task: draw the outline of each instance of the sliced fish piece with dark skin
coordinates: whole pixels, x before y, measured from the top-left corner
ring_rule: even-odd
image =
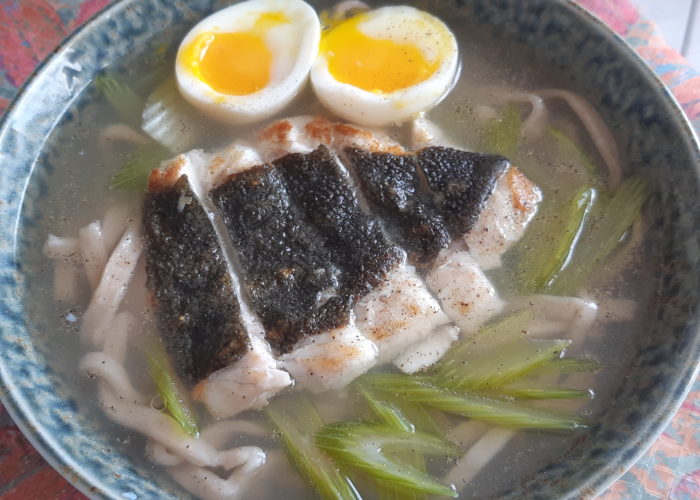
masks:
[[[430,336],[432,331],[445,328],[450,322],[416,274],[414,267],[406,264],[404,251],[390,242],[377,218],[364,212],[365,205],[360,203],[347,175],[338,162],[338,158],[325,147],[321,146],[307,155],[291,154],[273,163],[284,172],[289,185],[289,191],[306,210],[306,215],[328,240],[329,244],[350,278],[350,288],[358,300],[354,309],[357,327],[363,336],[375,344],[378,350],[378,363],[389,362],[400,353]],[[336,345],[317,346],[314,353],[327,352]],[[288,358],[300,357],[294,351]]]
[[[515,166],[511,165],[505,172],[498,177],[492,192],[482,209],[476,222],[464,237],[464,241],[470,254],[484,271],[501,266],[501,256],[523,236],[527,227],[534,216],[542,199],[542,194],[539,188],[533,183]],[[415,151],[428,147],[442,147],[453,148],[457,147],[454,142],[449,140],[437,124],[428,119],[422,112],[412,122],[412,145]]]
[[[334,261],[343,271],[343,282],[340,288],[359,299],[382,282],[390,272],[402,263],[405,252],[389,242],[378,219],[362,210],[346,175],[342,173],[336,156],[323,145],[308,154],[291,153],[273,162],[286,181],[289,193],[303,212],[305,217],[319,232]]]
[[[427,186],[432,193],[434,202],[438,211],[444,218],[451,235],[455,238],[460,238],[469,232],[476,223],[487,201],[493,192],[497,180],[510,165],[509,161],[502,156],[468,152],[446,147],[428,147],[416,152],[417,162],[424,176]]]
[[[250,297],[252,307],[259,316],[266,330],[266,338],[277,353],[290,352],[298,341],[306,336],[341,327],[348,323],[353,300],[349,296],[335,293],[342,278],[342,272],[335,264],[335,260],[318,231],[304,220],[304,216],[292,202],[283,177],[279,170],[267,165],[261,165],[233,175],[210,193],[216,207],[220,210],[241,264],[244,285]]]
[[[276,392],[292,384],[289,374],[279,368],[269,346],[264,340],[262,326],[241,299],[237,277],[232,272],[227,251],[212,215],[212,207],[206,193],[210,175],[211,156],[197,150],[178,156],[161,167],[152,171],[144,207],[144,223],[146,234],[147,285],[154,298],[155,314],[160,334],[173,357],[174,364],[188,385],[197,382],[192,391],[193,398],[204,403],[215,418],[227,418],[247,409],[263,407]],[[241,157],[236,155],[236,163],[240,167]],[[217,169],[222,167],[216,156]]]
[[[252,309],[256,329],[245,323],[249,333],[244,357],[200,381],[193,395],[220,418],[240,412],[227,409],[233,404],[243,409],[248,398],[255,401],[250,407],[259,407],[290,381],[279,368],[287,370],[300,386],[316,392],[343,387],[376,364],[392,361],[401,370],[409,373],[424,369],[441,357],[457,336],[457,325],[466,335],[504,306],[468,251],[480,248],[485,256],[508,245],[513,227],[524,228],[538,200],[520,207],[525,178],[503,174],[518,171],[503,158],[432,146],[410,154],[386,138],[373,142],[371,132],[318,119],[302,117],[270,125],[267,130],[281,129],[268,153],[243,155],[246,162],[223,151],[202,165],[204,183],[194,190],[199,196],[220,240],[224,242],[229,269],[237,290],[239,279],[245,291],[242,304],[247,322]],[[510,217],[497,242],[488,240],[488,227],[504,213]],[[275,161],[253,167],[255,156]],[[504,185],[506,195],[492,197]],[[478,239],[469,236],[471,229],[478,230]],[[277,359],[271,357],[269,343]]]
[[[153,296],[158,328],[182,378],[191,384],[240,359],[249,349],[248,337],[241,321],[239,304],[233,292],[231,280],[217,239],[208,216],[191,189],[186,175],[182,175],[174,182],[166,176],[154,175],[145,199],[143,217],[145,230],[147,285]]]
[[[396,154],[385,152],[372,152],[355,148],[345,148],[344,158],[352,169],[360,184],[362,191],[376,213],[384,220],[395,241],[407,251],[410,263],[419,267],[430,264],[437,256],[440,251],[448,246],[450,237],[443,217],[436,212],[430,201],[426,202],[420,194],[420,185],[415,156],[411,154]]]

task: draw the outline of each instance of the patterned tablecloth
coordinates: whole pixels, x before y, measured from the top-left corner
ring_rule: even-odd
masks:
[[[70,33],[111,0],[0,0],[0,115],[7,106],[17,90],[38,64]],[[655,498],[688,500],[700,498],[700,379],[698,379],[681,408],[671,423],[641,460],[599,498],[606,500],[650,499]],[[581,5],[593,12],[627,40],[669,87],[697,129],[700,124],[700,77],[677,52],[667,46],[652,23],[644,19],[629,0],[577,0]],[[80,499],[85,498],[46,463],[26,440],[0,403],[0,498],[4,500],[47,499]]]

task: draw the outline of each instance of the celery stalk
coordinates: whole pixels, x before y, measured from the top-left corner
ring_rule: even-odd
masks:
[[[433,418],[429,412],[429,409],[422,405],[406,401],[393,395],[387,394],[382,394],[381,397],[365,383],[363,381],[366,375],[356,380],[356,385],[377,417],[386,424],[400,430],[411,432],[418,430],[437,435],[443,435],[444,431]]]
[[[580,287],[594,270],[599,268],[610,255],[619,247],[621,239],[629,229],[640,216],[642,208],[648,197],[648,189],[645,181],[638,177],[631,177],[623,182],[615,192],[600,216],[585,239],[580,246],[578,253],[571,266],[563,272],[558,281],[552,288],[553,293],[570,293]]]
[[[377,417],[387,425],[395,429],[410,433],[415,432],[415,427],[397,406],[388,401],[377,398],[374,392],[365,386],[360,381],[356,385],[357,389],[367,402],[370,407]]]
[[[568,340],[537,340],[519,339],[518,341],[492,349],[474,357],[460,361],[454,360],[445,365],[440,371],[436,380],[437,384],[449,389],[479,391],[495,389],[527,375],[531,371],[553,359],[560,357],[561,353],[572,342]]]
[[[461,340],[446,353],[441,360],[434,365],[431,371],[439,372],[453,361],[462,361],[470,357],[476,356],[485,351],[506,344],[511,343],[523,336],[534,317],[533,313],[528,310],[514,312],[490,322],[481,327],[475,335]]]
[[[549,289],[562,271],[568,266],[595,201],[597,192],[592,188],[587,187],[579,190],[566,205],[552,210],[546,227],[535,236],[530,232],[529,244],[525,244],[527,251],[523,256],[519,267],[520,271],[521,293],[526,294],[539,292]]]
[[[144,105],[144,101],[131,89],[118,81],[112,75],[106,74],[101,74],[96,77],[95,82],[96,86],[105,97],[114,110],[125,123],[135,127],[140,127],[141,121],[141,116]]]
[[[557,144],[561,156],[571,162],[575,165],[580,166],[587,172],[591,181],[599,188],[603,188],[603,182],[600,176],[599,170],[593,161],[570,137],[560,130],[554,127],[550,127],[548,131]]]
[[[429,408],[424,405],[407,401],[401,401],[395,396],[393,395],[394,403],[402,412],[414,426],[417,430],[438,435],[444,435],[445,431],[435,420],[430,413],[430,411],[437,411]]]
[[[483,135],[483,147],[485,152],[512,157],[518,153],[522,120],[520,111],[516,104],[509,104],[505,108],[500,116],[492,120],[486,125]]]
[[[428,455],[455,456],[459,455],[459,449],[451,443],[438,437],[418,431],[409,433],[384,425],[359,422],[351,422],[324,426],[316,435],[316,444],[340,464],[360,470],[373,479],[393,484],[399,487],[426,493],[456,497],[456,491],[440,483],[418,468],[389,456],[391,453],[416,452]]]
[[[312,401],[306,396],[295,398],[295,404],[290,406],[293,411],[286,411],[281,401],[277,400],[266,408],[266,413],[280,434],[287,453],[290,459],[310,486],[324,499],[342,500],[353,499],[362,500],[349,478],[342,474],[321,450],[314,443],[314,433],[324,425]]]
[[[143,109],[141,128],[152,138],[166,148],[173,154],[178,154],[189,150],[199,142],[204,133],[203,129],[193,108],[181,97],[174,79],[168,79],[158,87],[154,91],[148,98]]]
[[[152,143],[142,146],[130,154],[125,164],[119,172],[112,177],[110,184],[110,188],[117,189],[141,191],[145,190],[151,170],[158,167],[161,162],[169,157],[168,151],[157,143]]]
[[[583,372],[596,372],[602,370],[602,366],[598,361],[570,358],[557,358],[551,360],[544,364],[533,369],[528,375],[530,376],[534,376],[550,374],[563,374]]]
[[[423,500],[427,499],[427,495],[423,492],[402,488],[393,484],[382,481],[376,481],[378,489],[378,494],[379,500]]]
[[[455,392],[441,388],[425,381],[415,380],[409,376],[394,374],[376,374],[367,382],[378,390],[398,394],[409,401],[422,403],[452,414],[459,415],[487,422],[497,426],[509,428],[561,430],[574,430],[586,427],[578,417],[553,414],[520,406],[508,401],[489,398],[461,392]]]
[[[573,399],[590,397],[591,393],[585,390],[562,388],[527,388],[503,387],[498,391],[501,395],[521,399],[532,399],[536,400],[543,399]]]
[[[165,409],[182,428],[186,433],[192,437],[198,437],[199,433],[198,427],[192,411],[188,408],[183,392],[178,385],[177,378],[166,353],[160,342],[154,342],[146,352],[150,375],[156,385],[157,392],[163,400],[165,405]]]
[[[381,399],[372,391],[359,381],[356,386],[378,418],[385,424],[394,429],[409,433],[414,433],[416,429],[413,423],[406,416],[403,410],[389,398]],[[403,488],[394,484],[374,480],[380,500],[423,500],[427,497],[425,493]],[[413,451],[408,453],[400,453],[389,455],[395,459],[406,463],[425,473],[425,460],[422,454]]]

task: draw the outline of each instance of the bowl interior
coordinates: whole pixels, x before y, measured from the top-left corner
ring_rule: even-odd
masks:
[[[130,433],[105,422],[95,407],[93,383],[75,373],[79,354],[75,325],[64,320],[67,310],[52,301],[51,268],[40,251],[49,229],[82,226],[90,220],[85,205],[119,202],[119,194],[88,196],[99,191],[103,176],[88,177],[72,167],[83,157],[97,158],[84,129],[107,124],[99,109],[92,106],[96,91],[89,84],[100,69],[108,65],[127,75],[151,74],[154,80],[168,70],[174,48],[187,29],[205,15],[229,3],[224,1],[125,0],[110,7],[74,37],[41,68],[7,114],[0,132],[0,155],[3,165],[0,199],[6,204],[1,214],[0,271],[2,301],[0,359],[4,401],[20,426],[49,461],[93,497],[180,498],[187,495],[147,461],[132,458],[140,455],[143,444]],[[567,441],[562,453],[527,473],[527,481],[504,485],[496,494],[513,498],[542,498],[592,496],[610,482],[636,459],[670,418],[694,376],[700,351],[697,305],[700,301],[700,177],[698,149],[689,126],[667,91],[628,47],[598,22],[567,0],[414,1],[443,18],[458,32],[461,26],[474,27],[475,39],[500,48],[466,57],[463,71],[472,72],[480,57],[503,56],[503,73],[514,56],[527,58],[534,74],[543,69],[549,79],[579,91],[598,108],[613,129],[623,154],[626,173],[640,173],[649,180],[653,191],[647,212],[648,236],[645,245],[648,287],[644,292],[644,308],[631,335],[626,356],[620,361],[591,431],[577,441]],[[62,221],[56,214],[73,213],[73,222]],[[323,8],[326,2],[309,2]]]

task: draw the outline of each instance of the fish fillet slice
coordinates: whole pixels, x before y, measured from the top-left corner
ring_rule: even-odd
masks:
[[[451,323],[450,319],[442,312],[438,303],[428,291],[412,266],[405,265],[394,271],[382,285],[362,299],[356,306],[357,325],[366,337],[375,343],[379,351],[377,360],[379,364],[390,362],[412,345],[421,342],[430,336],[433,331]]]
[[[346,326],[319,334],[307,337],[296,344],[292,352],[283,355],[280,359],[282,366],[291,373],[297,383],[302,387],[307,388],[314,392],[321,392],[331,389],[339,389],[346,386],[353,380],[364,373],[377,363],[378,350],[376,345],[365,337],[351,321]]]
[[[158,327],[169,350],[174,357],[181,376],[192,383],[241,358],[250,345],[240,317],[240,308],[234,295],[230,277],[215,234],[206,213],[195,197],[186,175],[181,175],[173,185],[152,182],[144,204],[144,220],[146,244],[147,285],[155,300]]]
[[[452,251],[448,250],[443,253],[437,264],[426,276],[426,282],[439,300],[443,310],[460,329],[463,335],[475,333],[479,326],[495,315],[502,311],[505,304],[500,298],[494,288],[477,263],[467,252],[462,250]]]
[[[298,116],[277,121],[269,125],[257,134],[259,150],[266,161],[272,161],[291,153],[309,153],[323,145],[334,151],[339,152],[348,147],[352,147],[373,152],[390,152],[398,155],[405,151],[401,145],[382,132],[348,124],[333,122],[321,117],[307,116]]]
[[[232,176],[211,192],[211,197],[222,215],[242,268],[242,282],[250,298],[253,309],[260,317],[266,331],[266,337],[275,351],[282,353],[289,352],[297,342],[307,336],[343,326],[349,321],[351,298],[335,292],[343,281],[343,270],[339,268],[319,231],[304,221],[304,215],[290,197],[284,177],[279,170],[267,165],[260,165]]]
[[[498,178],[493,192],[487,201],[478,219],[471,230],[465,235],[464,240],[470,254],[480,265],[485,270],[501,266],[501,255],[524,235],[525,230],[535,214],[542,197],[540,190],[515,167],[512,166]]]
[[[231,176],[212,192],[213,201],[221,211],[243,268],[243,280],[255,310],[260,316],[266,328],[266,338],[280,355],[280,365],[290,372],[299,385],[317,392],[343,386],[376,364],[377,348],[355,328],[351,312],[354,299],[383,278],[392,257],[398,250],[389,246],[374,229],[371,222],[355,205],[352,195],[336,175],[335,164],[329,157],[308,159],[302,155],[282,158],[278,167],[258,166]],[[315,216],[328,214],[335,210],[333,217],[320,219]],[[306,199],[305,193],[313,193],[314,199]]]
[[[284,178],[290,195],[303,214],[304,218],[318,231],[330,253],[330,257],[342,271],[340,287],[343,291],[358,299],[383,281],[389,272],[401,265],[404,255],[403,250],[391,244],[386,237],[377,218],[364,212],[361,207],[348,179],[341,170],[337,158],[323,145],[308,154],[291,153],[273,162]]]
[[[431,205],[431,200],[421,195],[419,175],[414,155],[381,152],[376,153],[356,148],[345,148],[342,155],[358,179],[362,190],[373,210],[380,215],[385,222],[396,242],[408,251],[410,263],[417,265],[428,265],[435,259],[440,251],[448,246],[450,239],[444,219]]]
[[[237,285],[211,219],[211,208],[207,198],[202,195],[209,180],[210,156],[196,150],[177,157],[151,173],[149,193],[167,193],[169,203],[167,212],[160,214],[164,221],[180,221],[177,225],[169,224],[170,232],[162,232],[163,224],[155,224],[149,220],[161,205],[154,200],[152,209],[148,209],[148,194],[144,212],[145,227],[154,234],[149,246],[155,254],[169,245],[184,250],[158,264],[157,254],[148,259],[151,266],[163,265],[162,274],[176,286],[182,288],[168,297],[174,305],[164,308],[161,300],[156,303],[156,315],[176,324],[175,330],[161,329],[171,341],[171,348],[178,367],[186,380],[198,383],[193,392],[194,398],[205,403],[214,415],[221,418],[230,417],[243,410],[264,406],[269,398],[292,383],[288,373],[279,369],[269,347],[262,338],[262,328],[243,303],[238,302]],[[191,304],[201,302],[203,313],[195,327],[188,315]],[[192,248],[189,232],[196,227],[201,228],[201,246]],[[159,294],[160,285],[150,277],[149,289]],[[231,319],[232,326],[222,321],[215,324],[210,319],[223,316]],[[172,307],[183,308],[185,314],[177,314]],[[197,360],[197,369],[193,363],[188,364],[188,359]],[[206,275],[213,276],[212,282],[204,279]],[[216,288],[213,300],[210,296],[212,288]],[[197,223],[190,227],[193,218]]]
[[[262,335],[250,336],[249,348],[242,358],[226,367],[213,372],[210,376],[199,382],[193,391],[193,398],[204,403],[215,418],[228,418],[246,409],[264,407],[270,398],[282,389],[291,385],[292,381],[288,373],[278,367],[278,363],[271,354],[269,346],[261,339]]]
[[[427,147],[417,152],[416,157],[420,169],[433,196],[435,206],[447,223],[447,227],[454,238],[460,238],[469,232],[477,221],[486,202],[492,194],[496,181],[509,166],[508,159],[499,156],[477,153],[472,153],[451,148],[439,147]]]
[[[339,160],[331,154],[324,145],[309,154],[290,154],[274,162],[290,182],[290,191],[307,210],[307,217],[328,237],[331,248],[336,248],[341,262],[345,263],[354,281],[368,285],[366,289],[356,286],[349,287],[360,300],[354,309],[357,319],[357,327],[363,335],[377,346],[379,354],[377,364],[389,362],[413,344],[418,344],[430,336],[432,332],[450,323],[449,319],[440,309],[439,305],[416,274],[415,269],[407,264],[388,243],[379,225],[374,219],[363,214],[349,183],[350,179],[343,174]],[[456,329],[452,328],[449,337],[454,337]],[[408,367],[417,364],[404,363]],[[430,357],[423,355],[424,361]]]

